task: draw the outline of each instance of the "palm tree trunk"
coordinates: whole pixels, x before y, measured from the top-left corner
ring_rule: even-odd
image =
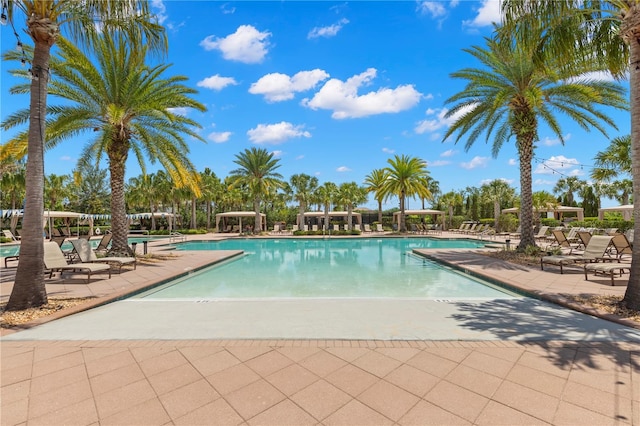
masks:
[[[348,230],[351,230],[352,228],[352,207],[350,203],[347,206],[347,222]]]
[[[190,228],[192,229],[196,229],[196,212],[197,202],[196,198],[192,198],[191,207],[191,224]]]
[[[528,246],[535,245],[535,241],[533,229],[533,207],[532,184],[532,166],[531,166],[533,155],[533,135],[519,136],[517,142],[520,159],[520,176],[521,198],[520,214],[521,234],[521,239],[517,249],[522,252]]]
[[[634,208],[633,212],[634,222],[634,236],[632,252],[632,261],[628,283],[623,300],[629,309],[640,310],[640,77],[632,65],[629,73],[630,87],[631,131],[631,153]],[[637,41],[640,34],[640,9],[636,5],[630,9],[628,14],[623,20],[633,20],[634,26],[629,44],[631,64],[638,64],[640,60],[640,45]]]
[[[48,74],[51,44],[36,39],[32,67],[38,79],[31,80],[29,129],[28,136],[28,153],[26,169],[26,197],[24,210],[20,256],[14,285],[5,310],[10,311],[42,306],[48,302],[44,278],[44,241],[43,228],[44,206],[44,150],[45,126]]]
[[[207,201],[206,212],[206,223],[207,231],[210,229],[211,217],[212,204],[211,200],[208,199]]]
[[[494,228],[496,231],[500,231],[498,229],[498,222],[500,214],[500,205],[499,201],[494,201],[494,219],[495,217],[494,224]]]
[[[305,204],[301,201],[299,204],[299,212],[297,220],[297,223],[298,229],[302,230],[303,229],[304,219],[304,215],[306,208]]]
[[[330,203],[328,203],[324,205],[324,220],[325,224],[328,224],[329,222],[329,211],[331,207]]]
[[[112,241],[109,254],[115,256],[130,256],[130,251],[128,244],[128,224],[126,215],[125,192],[124,188],[125,166],[128,150],[128,144],[114,142],[108,153],[109,158],[110,180],[111,190],[112,188],[111,201]]]
[[[254,201],[254,205],[255,217],[254,232],[258,233],[262,232],[262,225],[260,213],[260,198],[255,197]]]
[[[405,233],[407,231],[406,228],[405,207],[405,194],[403,190],[400,195],[400,227],[399,232]]]
[[[382,223],[382,201],[378,201],[378,221],[381,225]]]

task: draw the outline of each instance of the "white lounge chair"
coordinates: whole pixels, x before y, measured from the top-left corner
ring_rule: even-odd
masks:
[[[71,264],[67,263],[64,254],[56,242],[44,242],[44,260],[45,268],[50,271],[49,276],[50,279],[55,271],[59,271],[61,274],[66,271],[83,273],[87,273],[87,283],[89,283],[91,278],[92,273],[101,272],[108,272],[110,279],[111,277],[111,266],[106,264],[90,263],[79,263]]]
[[[118,273],[120,273],[123,265],[133,265],[133,269],[136,269],[137,262],[135,257],[108,257],[98,258],[87,240],[81,239],[70,240],[78,256],[83,263],[105,263],[110,265],[114,265],[118,267]]]
[[[384,230],[382,224],[376,224],[376,231],[379,232],[384,232]]]
[[[588,280],[588,272],[594,272],[595,276],[600,275],[610,276],[611,282],[611,286],[614,286],[614,277],[616,273],[622,276],[625,270],[630,272],[631,264],[627,263],[607,262],[609,263],[589,263],[584,265],[585,280]]]

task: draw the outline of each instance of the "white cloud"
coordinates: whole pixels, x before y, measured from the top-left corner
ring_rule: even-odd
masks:
[[[341,166],[336,169],[337,172],[347,172],[351,171],[351,169],[345,166]]]
[[[222,77],[218,74],[215,75],[210,77],[208,77],[198,82],[197,81],[197,86],[219,91],[220,90],[230,85],[236,85],[238,84],[234,78],[230,77]]]
[[[496,178],[498,179],[484,179],[480,181],[480,185],[483,185],[488,184],[495,180],[499,180],[504,182],[510,185],[515,181],[512,179],[500,178]]]
[[[388,148],[384,147],[383,146],[382,151],[386,153],[391,154],[395,153],[395,150],[393,149]]]
[[[533,181],[533,184],[538,185],[555,185],[555,182],[547,180],[541,179],[537,179]]]
[[[451,149],[449,150],[445,151],[439,155],[441,156],[439,157],[450,157],[456,154],[457,154],[458,151]]]
[[[284,151],[280,150],[275,150],[270,153],[275,157],[277,158],[281,158],[284,153]]]
[[[465,114],[475,106],[472,105],[460,110],[455,114],[449,117],[445,117],[449,110],[448,108],[436,109],[427,108],[426,115],[429,117],[434,117],[417,122],[414,130],[416,134],[422,134],[428,132],[433,132],[442,128],[446,128],[450,126],[455,122],[463,115]]]
[[[232,132],[228,131],[224,131],[226,132],[213,132],[208,135],[208,139],[214,142],[215,143],[222,143],[227,142],[232,134]]]
[[[564,174],[571,173],[570,169],[575,169],[579,162],[574,158],[568,158],[562,155],[557,156],[553,156],[546,160],[538,164],[533,173],[540,174],[549,174],[560,173]]]
[[[249,93],[264,95],[265,99],[270,102],[277,102],[292,99],[295,92],[302,92],[314,88],[319,82],[329,78],[329,74],[323,70],[317,69],[309,71],[303,71],[296,73],[292,78],[285,74],[277,73],[266,74],[250,86]]]
[[[481,0],[481,6],[477,10],[477,14],[473,20],[467,20],[463,21],[463,26],[472,27],[484,27],[493,25],[495,23],[501,23],[500,1],[496,0]]]
[[[261,63],[268,52],[268,48],[269,44],[267,39],[272,35],[268,32],[261,32],[251,25],[242,25],[237,28],[236,32],[223,38],[218,38],[212,35],[205,38],[199,44],[206,50],[212,50],[217,49],[221,51],[225,59],[235,61],[246,63]]]
[[[273,124],[260,124],[255,128],[246,132],[250,140],[256,144],[260,144],[264,143],[269,144],[279,144],[284,142],[289,139],[303,137],[309,138],[311,135],[308,131],[304,131],[302,125],[295,126],[291,123],[282,121],[284,122]]]
[[[297,155],[299,156],[295,157],[295,160],[301,160],[306,156],[302,155]]]
[[[487,163],[488,163],[489,159],[488,157],[484,157],[476,156],[470,162],[466,162],[460,163],[461,167],[462,167],[469,170],[480,167],[486,167]]]
[[[163,0],[152,0],[151,3],[152,10],[154,10],[155,15],[158,20],[158,24],[162,25],[166,20],[168,17],[166,14],[166,8],[163,2]]]
[[[72,159],[72,157],[67,155],[65,155],[59,158],[61,159],[59,160],[64,161],[71,161]]]
[[[235,13],[236,9],[235,7],[231,7],[228,3],[224,3],[224,4],[220,6],[220,8],[223,14],[231,14]]]
[[[377,73],[376,69],[370,67],[367,71],[349,78],[344,82],[334,78],[325,83],[312,99],[304,99],[301,104],[314,110],[319,109],[333,110],[332,119],[356,118],[385,113],[396,113],[414,107],[423,96],[411,85],[401,85],[394,89],[383,88],[359,96],[357,92],[361,86],[371,84]]]
[[[435,160],[437,161],[429,162],[428,161],[428,166],[431,167],[436,167],[445,166],[451,164],[451,162],[447,160]]]
[[[439,1],[418,1],[417,11],[425,15],[429,15],[433,18],[436,18],[447,15],[447,11],[443,3]]]
[[[188,110],[186,107],[179,107],[175,108],[167,108],[168,111],[174,114],[182,116],[187,116]]]
[[[520,162],[516,159],[512,159],[514,158],[508,160],[508,165],[513,166],[520,164],[518,163]]]
[[[552,138],[546,137],[540,142],[545,146],[553,146],[561,144],[561,140],[558,138]],[[570,133],[564,136],[563,137],[566,142],[567,141],[571,138],[571,134]]]
[[[346,18],[342,18],[341,20],[334,24],[329,26],[323,27],[314,27],[308,34],[307,38],[310,39],[322,37],[326,37],[327,38],[335,36],[341,30],[343,26],[349,23],[349,22]]]

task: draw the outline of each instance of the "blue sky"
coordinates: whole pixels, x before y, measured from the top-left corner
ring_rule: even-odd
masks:
[[[505,179],[519,191],[519,170],[514,142],[505,145],[496,159],[491,157],[491,146],[481,139],[466,153],[463,142],[441,141],[451,121],[444,119],[447,108],[446,100],[464,87],[464,81],[454,81],[449,74],[463,68],[480,66],[463,48],[484,44],[483,37],[491,35],[492,23],[499,20],[498,1],[394,2],[274,2],[154,1],[152,6],[167,31],[170,46],[166,62],[172,63],[167,75],[186,75],[190,85],[198,90],[196,99],[207,106],[207,112],[186,111],[182,112],[202,125],[201,134],[208,142],[190,141],[191,159],[200,172],[207,166],[222,178],[235,168],[235,155],[249,147],[263,147],[280,158],[280,173],[287,179],[296,172],[317,176],[320,182],[360,182],[375,168],[383,168],[394,154],[405,154],[426,159],[431,176],[440,182],[442,192],[480,185],[494,179]],[[547,128],[540,128],[534,164],[534,191],[551,190],[560,177],[576,175],[588,181],[595,153],[606,148],[611,138],[630,133],[630,113],[611,110],[619,129],[609,129],[609,139],[597,132],[587,132],[563,118],[564,147]],[[69,141],[46,153],[45,173],[70,174],[86,139],[93,136],[88,134]],[[29,102],[27,97],[8,96],[8,88],[16,82],[5,71],[15,65],[2,63],[1,119]],[[16,45],[10,26],[2,26],[2,52]],[[137,176],[141,171],[134,161],[127,162],[127,177]],[[17,17],[16,28],[26,43],[22,18]],[[420,202],[409,200],[409,207],[417,208]],[[397,200],[391,200],[386,207],[397,206]],[[604,206],[618,204],[604,199]],[[57,101],[51,96],[48,103],[53,106]],[[1,135],[4,142],[11,133]],[[375,201],[367,204],[375,209]]]

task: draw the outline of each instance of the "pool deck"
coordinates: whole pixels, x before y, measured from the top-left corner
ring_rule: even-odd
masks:
[[[51,335],[52,340],[6,341],[0,342],[1,364],[0,424],[149,425],[213,424],[336,425],[499,424],[520,425],[543,424],[640,424],[640,345],[631,341],[547,340],[516,341],[505,339],[475,341],[417,340],[342,340],[320,339],[286,340],[162,340],[63,340]],[[617,278],[614,288],[607,277],[585,279],[580,269],[570,269],[563,275],[553,266],[548,271],[505,263],[471,250],[429,250],[429,255],[449,264],[489,277],[561,304],[570,304],[566,295],[624,294],[626,279]],[[213,262],[212,252],[180,252],[170,260],[153,263],[140,263],[135,271],[128,270],[106,279],[96,275],[88,285],[82,277],[46,280],[49,297],[96,297],[80,309],[110,301]],[[0,271],[0,300],[6,301],[13,285],[14,266]],[[478,323],[507,328],[512,318],[488,314],[477,318]],[[554,328],[541,316],[540,328]],[[215,254],[217,261],[235,253]],[[153,254],[159,249],[154,243],[149,247]]]

